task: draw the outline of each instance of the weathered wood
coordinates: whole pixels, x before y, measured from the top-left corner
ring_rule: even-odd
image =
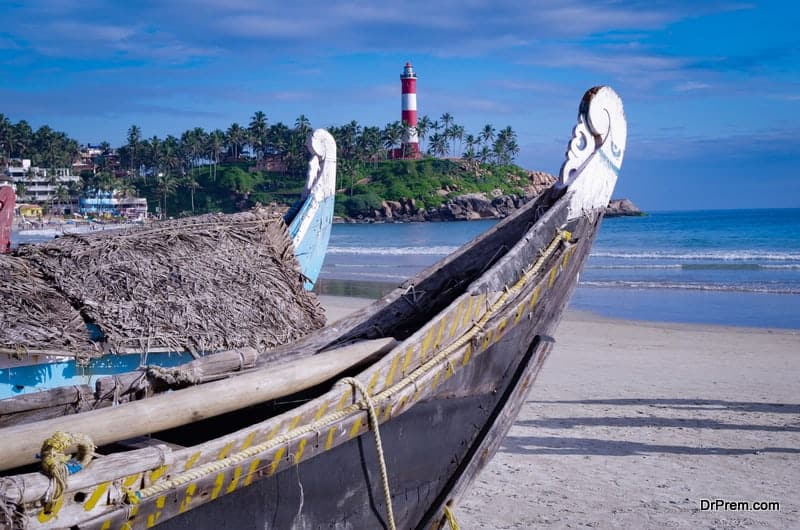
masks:
[[[171,384],[159,377],[146,367],[133,372],[101,378],[97,381],[94,391],[89,385],[78,385],[67,387],[61,387],[0,400],[0,428],[53,418],[100,408],[152,395],[154,392],[212,381],[254,367],[259,353],[253,348],[240,348],[210,355],[165,371],[167,375],[179,371],[182,375],[181,381]]]
[[[73,404],[79,401],[92,399],[93,393],[93,389],[88,385],[77,385],[66,387],[60,387],[44,391],[27,394],[5,399],[0,401],[0,422],[5,415],[68,404]]]
[[[222,414],[306,389],[333,378],[341,372],[384,353],[397,343],[392,338],[356,343],[313,356],[241,375],[232,380],[219,381],[193,387],[118,406],[50,420],[0,429],[0,438],[5,441],[0,450],[0,469],[7,469],[35,462],[35,456],[31,450],[31,444],[37,445],[57,431],[79,432],[90,437],[97,446],[152,432],[156,432]]]
[[[101,378],[96,383],[96,390],[95,397],[97,401],[112,401],[118,403],[139,399],[141,395],[150,396],[157,390],[169,388],[178,388],[191,384],[197,384],[211,381],[227,374],[231,375],[237,372],[254,367],[259,354],[254,348],[240,348],[208,355],[172,369],[166,369],[167,373],[182,373],[182,381],[170,384],[163,379],[159,380],[156,373],[147,366],[132,372]]]
[[[91,387],[87,385],[78,385],[69,387],[61,387],[56,389],[24,395],[0,401],[0,428],[43,420],[77,413],[95,408],[95,395]]]
[[[131,476],[143,472],[154,469],[171,461],[171,449],[164,444],[144,448],[102,457],[94,460],[84,469],[79,472],[68,477],[66,491],[75,491],[91,487],[101,483],[115,480],[120,477],[120,469],[125,469],[125,476]],[[8,499],[14,502],[28,503],[37,501],[43,498],[51,486],[49,478],[43,474],[38,472],[19,475],[13,478],[0,478],[0,489],[7,495],[11,492],[18,490],[19,494],[16,498]]]

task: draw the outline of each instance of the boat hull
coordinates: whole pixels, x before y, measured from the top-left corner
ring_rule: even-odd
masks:
[[[517,325],[510,325],[518,315],[519,305],[510,305],[493,319],[495,326],[487,331],[492,343],[483,351],[475,352],[429,394],[380,427],[395,519],[398,528],[427,528],[440,523],[443,505],[454,505],[498,448],[544,363],[553,343],[552,336],[576,283],[576,277],[588,253],[599,218],[583,219],[580,239],[567,259],[560,257],[546,275],[547,290],[539,294],[529,314],[524,314]],[[225,487],[216,489],[218,495],[213,502],[204,503],[159,525],[169,529],[196,528],[388,528],[376,447],[372,435],[367,433],[300,463],[226,494]],[[203,491],[214,497],[215,485],[210,479],[205,486],[198,484],[193,498]],[[182,491],[166,498],[166,506],[179,506],[184,499]],[[536,286],[517,294],[529,305]],[[557,271],[551,284],[550,271]],[[160,518],[167,516],[167,510],[161,510]]]
[[[293,241],[295,249],[295,255],[299,263],[301,271],[306,278],[304,283],[306,290],[312,290],[322,268],[330,237],[334,208],[334,196],[330,195],[319,200],[311,194],[301,206],[297,214],[289,225],[289,234]]]

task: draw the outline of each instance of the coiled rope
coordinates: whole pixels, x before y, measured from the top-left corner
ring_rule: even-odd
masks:
[[[60,500],[66,488],[67,476],[83,469],[92,459],[95,449],[95,445],[88,436],[80,433],[69,433],[58,431],[43,442],[41,450],[41,464],[42,472],[50,478],[51,483],[44,501],[44,511],[49,513]],[[74,457],[66,452],[73,446],[77,446],[77,452]]]

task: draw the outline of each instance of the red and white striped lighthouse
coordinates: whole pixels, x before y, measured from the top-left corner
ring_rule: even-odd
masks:
[[[410,62],[407,62],[401,75],[402,100],[401,109],[401,122],[407,123],[409,127],[408,131],[403,135],[402,144],[402,153],[405,158],[419,158],[419,141],[417,131],[417,112],[416,89],[416,74]]]

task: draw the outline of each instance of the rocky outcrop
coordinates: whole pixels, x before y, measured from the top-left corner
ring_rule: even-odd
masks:
[[[613,199],[610,201],[605,213],[605,217],[632,216],[642,216],[646,214],[641,210],[628,199],[624,198],[625,199]]]
[[[434,222],[445,221],[489,219],[504,218],[530,200],[536,197],[555,182],[555,177],[543,172],[529,172],[527,180],[523,188],[525,194],[519,195],[504,194],[501,189],[495,189],[488,193],[472,193],[450,197],[441,207],[424,209],[418,208],[415,200],[405,198],[398,201],[386,200],[381,203],[380,208],[373,211],[371,216],[354,219],[342,219],[346,222],[421,222],[430,221]],[[447,196],[451,190],[439,190],[441,196]]]

